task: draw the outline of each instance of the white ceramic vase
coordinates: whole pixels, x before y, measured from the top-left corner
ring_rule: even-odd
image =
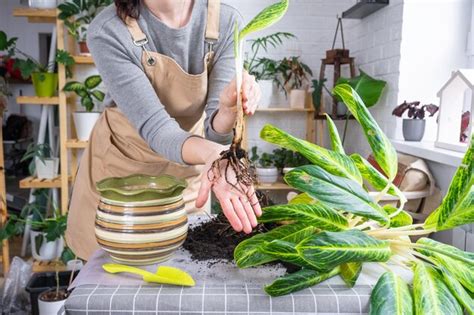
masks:
[[[58,314],[60,310],[63,306],[66,300],[54,301],[44,301],[40,299],[42,298],[38,298],[38,305],[39,315],[49,315]],[[50,291],[47,291],[43,293],[46,293]],[[40,297],[42,296],[40,293]]]
[[[259,80],[258,83],[260,87],[261,91],[261,99],[259,104],[259,108],[268,108],[272,106],[273,97],[274,89],[274,85],[273,80]]]
[[[264,168],[257,167],[256,169],[257,177],[259,182],[265,184],[271,184],[277,182],[278,178],[278,170],[276,167]]]
[[[301,109],[305,108],[306,98],[306,94],[307,94],[306,90],[294,89],[290,91],[290,107],[293,108]]]
[[[32,8],[45,9],[49,9],[56,8],[57,6],[57,0],[29,0],[29,6]]]
[[[76,129],[77,136],[80,141],[85,141],[89,140],[92,130],[100,116],[100,112],[75,112],[73,117]]]
[[[40,158],[35,158],[35,166],[38,179],[53,179],[57,177],[58,176],[59,164],[59,158],[45,158],[43,162]]]

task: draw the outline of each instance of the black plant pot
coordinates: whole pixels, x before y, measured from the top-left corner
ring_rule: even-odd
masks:
[[[424,135],[426,122],[425,120],[417,119],[404,119],[403,122],[403,134],[405,141],[421,141]]]

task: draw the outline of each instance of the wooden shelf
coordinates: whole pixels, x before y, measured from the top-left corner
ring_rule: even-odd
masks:
[[[13,12],[13,16],[18,17],[26,17],[30,23],[55,23],[56,21],[57,12],[56,9],[38,9],[26,7],[20,7],[18,8],[14,8]]]
[[[267,184],[258,184],[256,185],[256,189],[261,190],[294,190],[293,188],[289,186],[285,183],[281,182],[275,182],[277,183]]]
[[[78,55],[74,56],[73,55],[74,61],[75,59],[76,64],[85,64],[94,65],[94,62],[92,56]]]
[[[41,105],[59,105],[59,97],[46,97],[26,96],[20,96],[16,98],[17,105],[18,104]]]
[[[67,148],[80,149],[84,149],[87,147],[88,143],[88,141],[83,141],[76,139],[68,139],[66,143]]]
[[[61,180],[60,176],[57,177],[53,179],[39,179],[31,176],[19,181],[19,187],[22,188],[28,189],[33,188],[60,188],[61,186]]]
[[[59,261],[60,262],[52,261],[40,261],[34,260],[32,268],[32,272],[34,273],[47,272],[55,272],[56,270],[60,272],[62,271],[66,271],[67,269],[63,262]]]
[[[267,108],[257,108],[256,112],[313,112],[315,111],[314,108],[299,108],[281,107],[271,107]]]

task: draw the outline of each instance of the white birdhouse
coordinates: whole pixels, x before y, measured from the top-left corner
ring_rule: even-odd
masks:
[[[436,147],[464,152],[467,148],[469,142],[473,131],[474,93],[474,69],[461,69],[454,72],[449,80],[441,89],[438,93],[440,100],[440,107],[439,111],[437,141],[435,143]]]

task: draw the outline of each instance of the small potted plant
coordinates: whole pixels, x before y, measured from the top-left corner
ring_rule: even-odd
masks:
[[[300,154],[284,148],[278,148],[273,151],[274,164],[281,172],[281,174],[285,174],[295,168],[301,166],[306,165],[311,163]]]
[[[15,59],[14,68],[19,70],[23,79],[27,80],[31,77],[37,97],[53,97],[57,91],[58,83],[58,74],[54,72],[54,64],[50,63],[46,64],[42,64],[34,58],[17,48],[16,45],[17,38],[8,38],[5,32],[0,31],[0,51],[7,51],[7,58],[11,58],[16,55],[19,55]],[[58,50],[55,59],[55,63],[60,63],[66,66],[67,77],[71,75],[70,67],[74,64],[74,60],[70,54],[63,50]]]
[[[296,36],[290,33],[284,32],[277,32],[254,40],[250,40],[251,46],[250,56],[245,60],[244,65],[249,74],[254,75],[261,88],[261,98],[259,106],[261,108],[267,108],[274,103],[278,102],[276,96],[280,90],[276,88],[278,84],[277,76],[278,74],[278,61],[264,57],[259,57],[259,53],[263,50],[267,54],[269,46],[276,48],[283,44],[283,40],[286,39],[296,38]]]
[[[290,58],[285,58],[281,61],[279,66],[279,70],[282,75],[283,79],[283,85],[285,89],[286,93],[290,93],[290,106],[293,108],[304,108],[306,103],[306,99],[309,82],[309,76],[312,76],[312,70],[304,63],[300,59],[300,57],[288,57]]]
[[[402,117],[405,112],[408,111],[408,118],[403,120],[403,134],[405,141],[421,141],[424,135],[426,122],[425,119],[426,113],[429,113],[429,118],[435,115],[439,108],[439,107],[433,104],[424,105],[420,105],[419,101],[409,103],[405,101],[393,110],[392,114],[398,117]]]
[[[252,155],[250,160],[254,163],[256,170],[257,178],[260,183],[267,184],[271,184],[277,182],[278,178],[278,169],[275,165],[274,157],[273,154],[268,153],[264,152],[260,157],[257,152],[257,147],[253,147],[251,151]]]
[[[78,43],[80,52],[83,55],[90,55],[90,53],[86,42],[87,30],[89,25],[101,9],[111,4],[114,0],[68,0],[58,5],[59,13],[58,18],[64,21],[64,23],[70,35],[74,37]]]
[[[76,93],[80,98],[80,103],[85,109],[85,111],[76,111],[73,116],[77,135],[79,140],[84,141],[88,140],[95,124],[100,116],[100,112],[94,111],[96,101],[102,102],[104,100],[105,94],[100,90],[96,88],[101,84],[102,80],[99,75],[92,75],[83,82],[73,81],[68,82],[64,87],[64,91]]]
[[[38,179],[53,179],[58,176],[59,158],[50,156],[52,155],[50,146],[46,143],[42,144],[33,144],[33,143],[28,146],[27,150],[21,160],[21,162],[31,160],[29,167],[30,174],[34,176],[35,172]]]

